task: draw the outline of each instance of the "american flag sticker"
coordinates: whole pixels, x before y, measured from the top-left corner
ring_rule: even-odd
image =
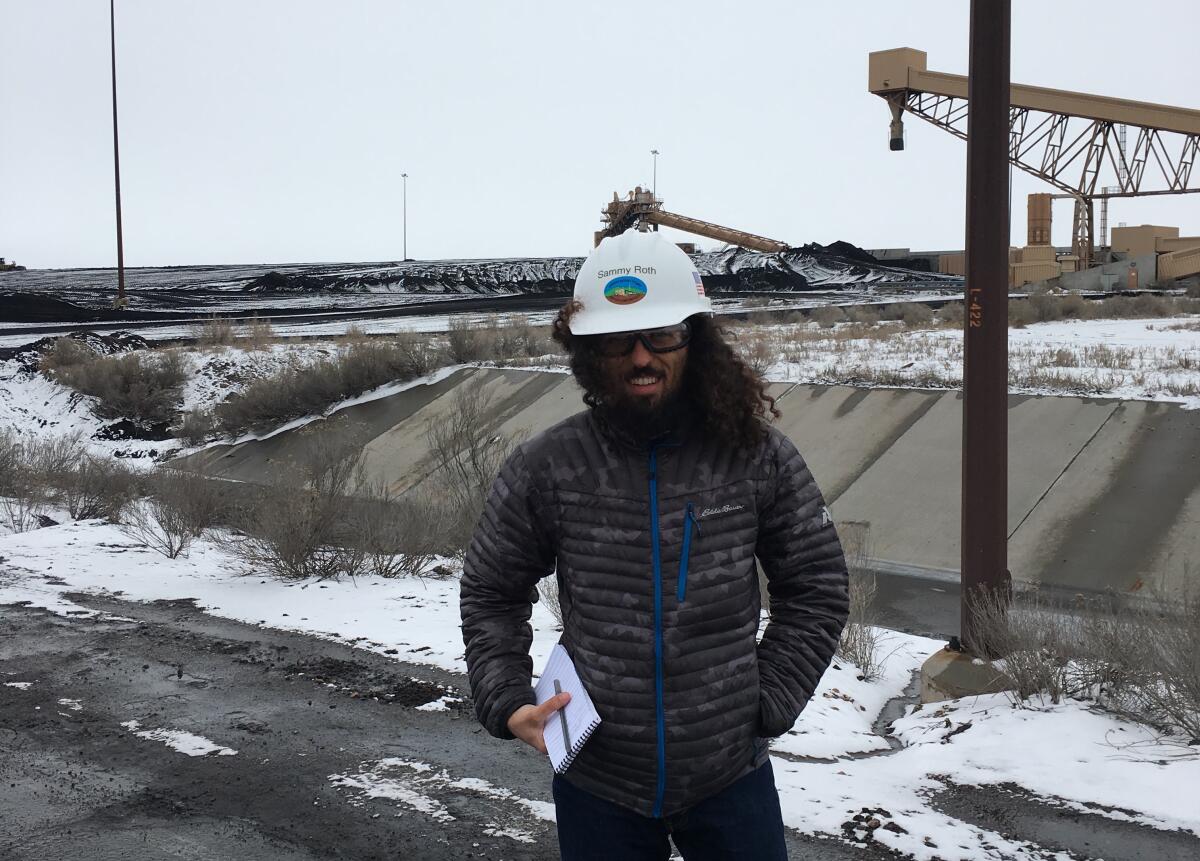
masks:
[[[693,271],[693,276],[695,281],[697,294],[702,297],[705,296],[705,292],[701,276],[698,271]]]

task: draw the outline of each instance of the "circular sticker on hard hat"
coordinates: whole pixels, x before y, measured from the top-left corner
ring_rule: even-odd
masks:
[[[607,282],[604,288],[604,295],[607,300],[617,305],[627,305],[635,303],[644,298],[647,292],[647,287],[644,281],[636,277],[627,275],[615,278]]]

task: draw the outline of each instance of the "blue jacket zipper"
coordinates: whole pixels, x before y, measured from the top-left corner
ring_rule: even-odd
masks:
[[[677,589],[677,602],[681,603],[685,601],[688,569],[690,555],[690,547],[693,529],[699,535],[701,531],[695,513],[693,503],[689,501],[686,506],[683,539]]]
[[[657,446],[651,446],[649,456],[649,482],[654,593],[655,677],[657,738],[657,786],[652,816],[656,818],[661,817],[666,784],[664,695],[663,686],[663,635],[662,612],[662,581],[657,484]]]

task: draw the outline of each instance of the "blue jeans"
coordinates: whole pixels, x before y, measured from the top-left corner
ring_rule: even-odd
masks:
[[[670,857],[669,838],[673,841],[686,861],[786,861],[787,857],[779,800],[769,762],[686,811],[660,819],[646,817],[580,789],[556,774],[552,781],[562,861],[664,861]]]

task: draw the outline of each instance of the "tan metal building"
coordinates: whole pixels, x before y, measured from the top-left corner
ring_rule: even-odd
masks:
[[[1174,239],[1179,237],[1179,228],[1159,225],[1140,225],[1136,226],[1114,227],[1111,231],[1111,251],[1136,256],[1158,253],[1157,243],[1158,239]]]

